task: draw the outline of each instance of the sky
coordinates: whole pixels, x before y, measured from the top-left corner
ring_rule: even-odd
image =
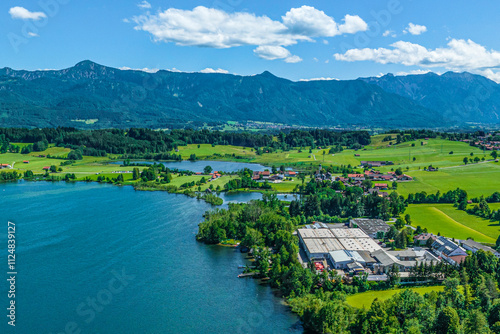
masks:
[[[500,22],[497,17],[500,12],[500,1],[428,0],[348,0],[284,1],[244,0],[176,1],[155,0],[141,1],[116,0],[4,0],[0,4],[0,67],[31,70],[68,68],[83,60],[90,60],[106,66],[154,71],[160,69],[189,72],[216,72],[243,75],[251,75],[269,71],[278,76],[292,80],[335,79],[353,79],[390,73],[398,75],[452,71],[477,73],[500,83]]]

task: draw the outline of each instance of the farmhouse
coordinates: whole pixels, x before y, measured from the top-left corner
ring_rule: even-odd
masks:
[[[381,183],[375,183],[374,186],[374,188],[377,188],[381,190],[387,190],[388,188],[387,184]]]
[[[253,174],[252,179],[254,180],[258,180],[262,179],[264,180],[269,179],[270,175],[270,172],[268,171],[254,171]]]
[[[413,181],[413,178],[411,176],[404,174],[403,175],[397,176],[397,180],[400,181]]]
[[[11,167],[11,165],[7,164],[0,164],[0,169],[12,168]]]
[[[361,166],[366,167],[380,167],[388,165],[393,165],[393,162],[391,161],[361,161]]]

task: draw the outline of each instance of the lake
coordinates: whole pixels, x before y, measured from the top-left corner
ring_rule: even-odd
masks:
[[[259,285],[258,281],[236,278],[241,271],[237,266],[246,263],[245,256],[233,248],[205,245],[195,241],[197,226],[202,220],[202,213],[212,208],[209,204],[186,196],[155,192],[134,191],[130,186],[123,187],[93,183],[76,183],[21,182],[0,185],[0,214],[3,226],[0,233],[0,246],[7,250],[7,220],[16,223],[17,264],[16,298],[17,312],[15,333],[260,333],[302,333],[297,318],[268,287]],[[6,310],[8,305],[6,280],[2,278],[0,304],[3,313],[0,333],[15,332],[7,325]],[[226,202],[234,202],[260,198],[258,193],[227,195]],[[6,273],[7,252],[3,250],[4,256],[4,277]]]
[[[208,161],[202,160],[194,161],[182,160],[184,161],[172,162],[159,162],[171,169],[186,170],[196,172],[202,172],[207,165],[211,166],[214,171],[235,172],[242,169],[246,168],[250,169],[254,171],[263,171],[266,169],[272,169],[270,168],[259,164],[251,163],[232,162],[224,161]],[[155,163],[155,161],[131,161],[131,163],[151,164]],[[123,161],[114,161],[110,164],[123,164]]]

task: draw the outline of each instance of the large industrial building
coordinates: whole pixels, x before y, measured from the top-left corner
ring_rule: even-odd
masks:
[[[299,229],[298,232],[300,243],[310,261],[317,259],[325,259],[329,257],[330,252],[341,250],[356,251],[364,251],[373,252],[382,248],[378,244],[365,233],[359,229],[355,228],[350,229],[342,228],[321,228],[317,229]]]
[[[436,263],[441,260],[426,250],[418,248],[396,251],[384,250],[379,244],[360,228],[348,228],[344,226],[336,226],[319,223],[315,223],[297,231],[301,248],[310,262],[317,262],[338,270],[357,272],[367,271],[376,274],[385,274],[393,266],[397,266],[401,272],[410,271],[415,265]],[[376,234],[380,233],[379,222],[363,220],[362,224],[369,233]]]

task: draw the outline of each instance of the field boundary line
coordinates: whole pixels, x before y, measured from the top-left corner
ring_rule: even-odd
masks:
[[[459,222],[454,219],[441,210],[437,208],[434,206],[427,206],[430,208],[441,213],[442,214],[453,221],[454,222],[464,227],[469,230],[473,231],[489,239],[490,239],[494,240],[495,239],[481,232],[474,229]]]

